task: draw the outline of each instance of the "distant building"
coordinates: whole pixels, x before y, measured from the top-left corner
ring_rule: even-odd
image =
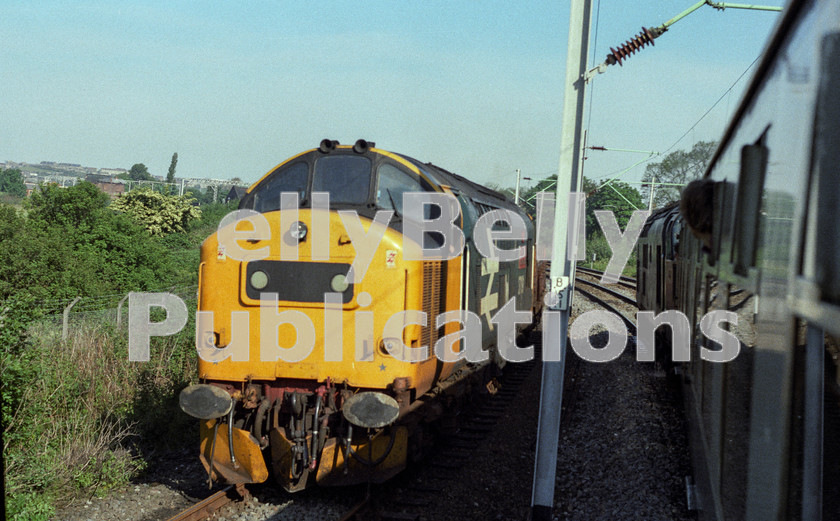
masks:
[[[239,186],[231,186],[231,188],[227,195],[225,199],[226,204],[232,201],[236,201],[241,199],[245,195],[247,191],[247,187]]]
[[[100,174],[110,176],[114,176],[128,173],[128,170],[119,168],[102,168],[98,170]]]
[[[91,174],[86,176],[85,180],[93,184],[102,191],[107,194],[112,198],[124,193],[125,193],[125,184],[122,182],[115,182],[111,176],[105,175]]]

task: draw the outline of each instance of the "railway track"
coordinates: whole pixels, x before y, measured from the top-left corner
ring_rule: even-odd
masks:
[[[445,502],[453,483],[461,479],[465,468],[475,460],[476,448],[486,440],[517,398],[521,387],[529,378],[534,379],[537,389],[539,381],[538,363],[532,362],[525,364],[509,364],[499,392],[467,417],[458,431],[451,436],[429,460],[417,466],[408,478],[372,491],[371,495],[358,503],[340,517],[340,521],[417,521],[437,518],[429,509],[436,503]],[[616,313],[626,321],[630,330],[635,332],[635,324],[626,315],[626,308],[635,306],[635,298],[580,277],[576,281],[582,283],[575,288],[583,296],[608,310]],[[579,381],[582,365],[581,359],[576,356],[568,356],[562,406],[563,426],[573,422],[580,413],[577,409],[580,398]],[[635,293],[634,279],[624,278],[619,285]],[[600,277],[601,273],[593,270],[588,270],[583,276]],[[458,500],[463,502],[473,498],[462,498]],[[528,467],[534,463],[529,458]]]
[[[621,309],[619,308],[619,304],[625,307],[636,308],[635,298],[630,297],[620,292],[580,277],[576,277],[575,284],[575,291],[579,293],[586,298],[619,316],[627,326],[629,331],[635,332],[636,328],[635,322]],[[580,288],[584,286],[589,289]]]
[[[616,283],[613,284],[629,289],[635,294],[637,282],[635,278],[624,276],[622,275]],[[580,274],[591,276],[600,279],[603,275],[603,271],[577,266],[576,269],[576,273],[580,281]]]
[[[244,485],[230,485],[204,499],[194,504],[167,520],[169,521],[202,521],[210,518],[217,512],[224,507],[231,504],[248,498],[250,494]]]
[[[582,266],[576,266],[576,271],[601,277],[605,273],[602,271],[584,267]],[[621,275],[619,280],[635,286],[636,282],[636,278],[627,276]]]
[[[613,299],[635,307],[635,299],[609,288],[583,278],[578,274],[575,280],[575,291],[591,301],[618,315],[628,327],[628,331],[635,332],[635,323],[608,300]],[[564,390],[562,406],[562,418],[564,423],[571,421],[577,409],[579,394],[578,375],[580,371],[581,359],[577,356],[567,355],[567,378],[568,384]],[[585,268],[584,275],[600,278],[603,272]],[[582,289],[580,283],[596,291],[600,291],[606,294],[608,298],[599,297],[595,292]],[[628,281],[635,281],[627,277],[622,285],[635,290],[635,286]]]

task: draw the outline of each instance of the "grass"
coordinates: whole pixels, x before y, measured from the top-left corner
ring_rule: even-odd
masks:
[[[609,259],[602,259],[604,260],[591,261],[582,261],[578,262],[578,266],[604,271],[608,265]],[[636,258],[635,251],[631,256],[624,268],[622,275],[635,278],[637,273]]]
[[[152,360],[144,363],[128,363],[126,333],[100,321],[90,320],[75,324],[68,340],[60,340],[60,328],[42,321],[31,328],[26,348],[18,353],[4,352],[2,372],[4,387],[4,457],[6,464],[6,493],[8,520],[48,520],[55,510],[72,499],[100,494],[126,483],[146,467],[145,453],[156,450],[155,443],[140,440],[157,440],[167,446],[195,443],[189,419],[177,408],[177,394],[196,374],[193,342],[189,333],[157,339],[152,344]]]

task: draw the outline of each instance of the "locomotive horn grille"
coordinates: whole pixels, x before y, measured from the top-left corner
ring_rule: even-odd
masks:
[[[427,317],[427,325],[421,330],[421,345],[428,345],[431,354],[434,348],[434,345],[440,336],[440,331],[435,326],[436,317],[445,310],[445,297],[446,271],[444,268],[444,263],[440,261],[430,261],[424,263],[423,270],[423,278],[422,311],[426,313]]]

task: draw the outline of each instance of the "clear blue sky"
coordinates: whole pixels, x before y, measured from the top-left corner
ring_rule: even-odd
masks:
[[[315,146],[326,136],[348,144],[363,136],[381,147],[430,161],[480,182],[513,185],[517,167],[527,176],[544,177],[557,170],[568,23],[568,2],[451,1],[305,2],[18,2],[6,0],[0,8],[4,28],[0,32],[0,160],[23,162],[53,161],[122,169],[143,162],[154,175],[165,175],[173,152],[179,153],[177,175],[187,177],[241,178],[251,183],[288,156]],[[780,14],[727,9],[723,13],[705,5],[620,67],[614,66],[593,82],[589,144],[664,152],[711,106],[760,53]],[[600,63],[608,51],[639,32],[641,26],[657,26],[691,5],[692,0],[600,0],[594,0],[592,61]],[[695,140],[719,138],[749,75],[676,148],[689,148]],[[592,152],[586,167],[588,177],[603,177],[645,157],[637,154]],[[639,179],[644,167],[636,167],[626,177]],[[766,0],[765,5],[782,5],[782,0]]]

